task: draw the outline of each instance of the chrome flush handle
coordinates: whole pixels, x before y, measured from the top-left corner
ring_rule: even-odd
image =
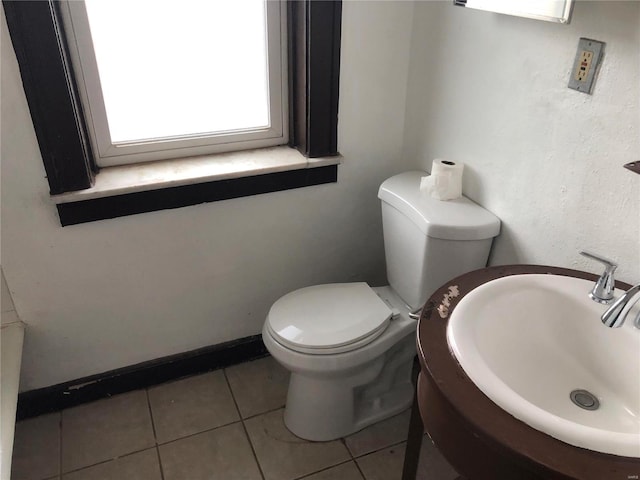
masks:
[[[580,254],[590,259],[600,262],[605,266],[605,270],[598,280],[589,294],[590,299],[602,304],[609,304],[613,300],[615,285],[614,273],[618,265],[611,260],[589,252],[583,251],[579,251]]]

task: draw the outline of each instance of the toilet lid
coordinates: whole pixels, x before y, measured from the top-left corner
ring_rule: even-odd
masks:
[[[392,315],[392,310],[365,282],[356,283],[319,285],[300,289],[283,296],[272,305],[267,318],[269,329],[280,342],[296,350],[313,350],[334,349],[352,344],[360,346],[367,337],[374,339],[386,328]]]

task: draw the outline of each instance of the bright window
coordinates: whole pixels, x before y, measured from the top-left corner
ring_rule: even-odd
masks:
[[[70,1],[65,15],[65,24],[94,152],[99,167],[286,144],[286,63],[283,50],[285,44],[284,15],[281,2],[260,0],[190,0],[178,3],[161,0],[135,0],[124,2],[96,0]]]

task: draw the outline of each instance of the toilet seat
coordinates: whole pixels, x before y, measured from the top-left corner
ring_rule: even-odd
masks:
[[[297,290],[284,296],[274,303],[267,317],[266,326],[273,338],[284,346],[298,352],[314,354],[330,354],[347,352],[358,348],[371,342],[381,335],[388,326],[393,314],[391,308],[364,282],[352,283],[318,285]]]

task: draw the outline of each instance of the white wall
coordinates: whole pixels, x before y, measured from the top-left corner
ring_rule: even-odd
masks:
[[[3,15],[2,31],[2,265],[18,312],[27,326],[21,390],[29,390],[179,352],[259,333],[271,302],[292,289],[316,283],[364,280],[377,285],[385,282],[378,186],[385,177],[406,169],[401,158],[413,4],[406,3],[350,2],[344,3],[339,138],[339,148],[343,156],[337,183],[60,228],[54,204],[50,203],[45,175]]]
[[[561,25],[455,7],[449,2],[416,2],[406,115],[405,159],[428,171],[434,158],[445,158],[466,163],[463,192],[502,218],[503,228],[492,253],[491,264],[534,263],[557,265],[600,273],[602,268],[579,257],[578,249],[589,249],[619,261],[619,278],[634,283],[640,282],[640,177],[622,168],[623,164],[640,158],[640,2],[578,1],[570,25]],[[604,62],[592,96],[566,88],[580,36],[606,42]]]

